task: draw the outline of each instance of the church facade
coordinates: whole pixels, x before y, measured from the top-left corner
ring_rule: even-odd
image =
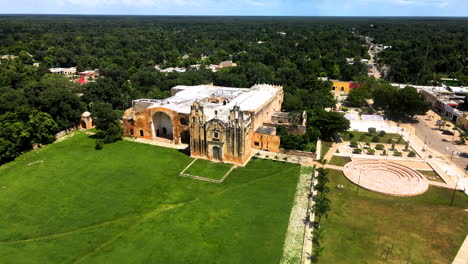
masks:
[[[210,85],[186,86],[177,86],[171,89],[172,96],[162,100],[146,99],[133,100],[131,108],[127,109],[122,117],[125,135],[133,137],[159,141],[175,144],[189,144],[190,156],[216,161],[245,165],[257,149],[278,152],[280,140],[276,133],[276,125],[275,116],[282,116],[281,108],[283,101],[283,87],[263,84],[247,88],[222,87]]]

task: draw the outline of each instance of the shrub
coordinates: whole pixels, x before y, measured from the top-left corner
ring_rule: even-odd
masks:
[[[402,153],[398,151],[395,150],[393,156],[402,156]]]
[[[361,154],[362,153],[362,149],[358,148],[357,148],[353,150],[353,153],[356,154]]]
[[[397,141],[398,144],[400,144],[402,140],[402,138],[400,135]]]
[[[375,134],[376,132],[376,128],[372,127],[370,127],[369,126],[368,131],[370,134]]]
[[[99,139],[97,141],[96,139],[95,148],[97,150],[102,150],[104,146],[104,144],[103,140]]]
[[[408,151],[408,147],[409,147],[408,143],[406,143],[405,146],[404,150],[407,151]]]
[[[382,130],[382,131],[379,132],[378,136],[383,137],[386,135],[386,132]]]
[[[351,141],[350,144],[350,145],[352,148],[356,148],[358,145],[359,144],[355,141]]]
[[[375,149],[369,149],[367,150],[368,154],[369,155],[375,155]]]
[[[415,152],[411,151],[408,153],[408,157],[415,157],[416,156]]]
[[[348,110],[348,107],[341,107],[341,110],[345,112],[349,111]]]
[[[395,143],[392,143],[391,148],[391,150],[395,150]]]
[[[377,143],[381,140],[380,139],[378,136],[374,136],[372,139],[372,142]]]
[[[387,143],[392,143],[393,140],[390,138],[387,140]]]
[[[382,154],[383,156],[387,156],[387,151],[384,149]]]
[[[359,140],[360,141],[364,141],[366,139],[366,135],[365,134],[361,134]]]
[[[375,149],[380,150],[384,150],[385,146],[384,148],[384,145],[380,144],[377,144],[375,148]]]

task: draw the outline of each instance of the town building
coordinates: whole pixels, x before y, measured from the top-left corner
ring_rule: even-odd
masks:
[[[403,88],[409,86],[416,88],[419,92],[425,96],[425,99],[435,111],[443,117],[446,117],[455,123],[462,124],[465,129],[468,129],[468,112],[460,108],[464,101],[465,96],[468,95],[468,87],[450,86],[443,84],[443,86],[428,86],[405,84],[393,83],[391,85],[396,87]],[[456,79],[442,79],[442,81],[456,81]]]
[[[347,93],[352,89],[356,88],[360,85],[359,84],[354,82],[348,81],[330,80],[333,84],[332,85],[332,90],[335,91]]]
[[[162,69],[160,65],[155,65],[155,69],[160,72],[167,73],[174,72],[183,73],[187,71],[188,70],[192,70],[197,71],[201,69],[201,64],[192,64],[194,65],[190,65],[188,68],[182,67],[171,67]],[[210,64],[205,66],[205,69],[211,70],[212,72],[216,72],[224,68],[235,67],[237,66],[237,64],[232,62],[233,61],[224,61],[219,64]]]
[[[276,125],[282,124],[288,127],[292,121],[287,113],[282,113],[281,108],[283,101],[283,87],[278,86],[262,84],[247,88],[222,87],[210,85],[186,86],[176,86],[171,89],[172,96],[163,100],[144,99],[134,100],[132,107],[126,110],[123,115],[124,135],[175,144],[189,144],[191,156],[211,160],[245,165],[253,154],[255,149],[279,152],[280,139],[276,132]],[[299,129],[296,133],[304,133],[306,118],[305,113],[297,119],[300,125],[290,126]]]
[[[76,67],[71,67],[69,68],[49,68],[49,71],[52,73],[63,74],[61,75],[71,76],[76,75],[77,69],[76,71]]]

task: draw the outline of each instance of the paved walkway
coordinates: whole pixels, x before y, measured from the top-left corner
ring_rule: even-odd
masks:
[[[326,163],[325,168],[336,170],[341,170],[342,172],[343,168],[344,167],[329,164],[327,164]]]
[[[307,236],[306,226],[310,223],[307,220],[307,216],[310,211],[309,198],[309,194],[311,191],[311,182],[312,180],[311,169],[305,167],[301,167],[301,174],[296,188],[296,192],[293,207],[291,211],[287,232],[283,248],[283,255],[280,264],[296,264],[301,262],[301,260],[310,259],[311,249],[312,251],[311,239],[308,245],[309,239]],[[303,254],[310,254],[304,258]]]
[[[460,248],[452,264],[467,264],[468,262],[468,236],[467,236],[464,241],[464,242]]]
[[[187,144],[174,144],[169,141],[164,141],[164,139],[152,140],[138,138],[128,137],[124,137],[124,140],[126,140],[134,142],[148,144],[163,147],[177,149],[185,149],[189,147],[189,145]]]
[[[327,159],[325,160],[330,161],[332,157],[336,152],[339,148],[341,146],[347,143],[333,143],[332,147],[329,149],[327,153],[323,153],[324,159]]]

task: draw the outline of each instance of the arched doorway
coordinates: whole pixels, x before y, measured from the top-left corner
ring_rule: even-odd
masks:
[[[165,139],[173,140],[173,126],[171,118],[166,113],[162,112],[158,112],[154,114],[153,119],[154,133],[156,137],[167,138]]]
[[[183,131],[181,134],[181,143],[186,144],[190,144],[190,132],[188,131]]]
[[[221,151],[219,147],[218,146],[214,146],[213,149],[213,159],[216,160],[220,161],[221,159]]]

